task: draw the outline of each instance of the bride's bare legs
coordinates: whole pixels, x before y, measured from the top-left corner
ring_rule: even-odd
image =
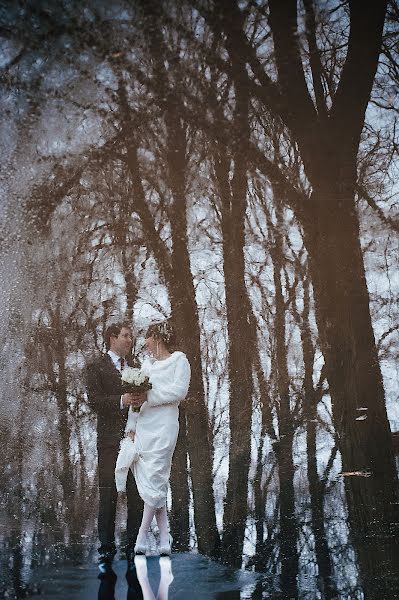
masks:
[[[160,535],[160,546],[164,546],[169,544],[168,520],[166,506],[162,507],[163,508],[156,509],[155,514],[156,519]]]
[[[136,543],[139,545],[145,545],[147,540],[147,534],[154,516],[156,511],[156,510],[145,503],[144,502],[144,506],[142,520],[139,530]]]

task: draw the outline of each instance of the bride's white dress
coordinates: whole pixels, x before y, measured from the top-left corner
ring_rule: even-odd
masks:
[[[170,357],[163,360],[157,360],[147,367],[150,371],[150,381],[153,387],[147,394],[147,401],[142,405],[137,422],[134,444],[136,453],[132,468],[139,493],[144,502],[153,508],[161,508],[166,505],[167,492],[173,454],[179,431],[179,403],[186,397],[189,387],[191,371],[189,362],[185,354],[181,352],[173,352]]]

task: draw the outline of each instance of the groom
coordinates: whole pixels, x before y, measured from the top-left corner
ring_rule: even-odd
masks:
[[[134,361],[131,352],[133,338],[130,327],[123,323],[114,323],[107,328],[105,334],[106,354],[101,355],[87,367],[87,389],[89,406],[97,416],[97,440],[98,462],[99,494],[98,531],[100,541],[99,554],[99,564],[100,574],[113,575],[112,562],[116,552],[114,537],[117,494],[114,477],[114,472],[120,441],[123,436],[129,405],[140,407],[146,397],[129,394],[121,395],[121,372],[125,365],[131,366]],[[134,545],[140,523],[142,505],[132,473],[129,471],[127,483],[127,548],[128,566],[134,561]]]

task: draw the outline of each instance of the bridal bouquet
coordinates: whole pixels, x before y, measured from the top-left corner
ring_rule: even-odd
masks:
[[[122,394],[129,393],[144,393],[152,388],[147,370],[145,368],[141,368],[125,367],[121,373],[122,387]],[[131,407],[133,411],[137,412],[141,409],[138,407]]]
[[[141,368],[125,367],[121,373],[122,385],[122,393],[137,393],[146,392],[153,387],[149,381],[149,375],[146,369]]]

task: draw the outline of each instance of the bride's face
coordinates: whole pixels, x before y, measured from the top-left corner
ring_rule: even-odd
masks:
[[[159,343],[159,341],[157,345],[157,340],[155,339],[153,335],[151,335],[145,339],[145,343],[146,349],[150,352],[154,354],[156,352],[157,348],[157,346]]]

